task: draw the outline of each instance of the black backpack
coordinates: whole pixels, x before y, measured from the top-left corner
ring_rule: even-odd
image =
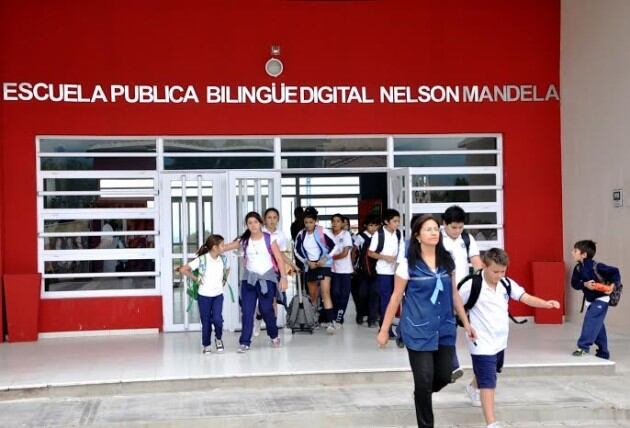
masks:
[[[368,250],[372,239],[365,241],[362,249],[361,260],[361,267],[362,267],[361,271],[366,277],[371,278],[375,278],[377,274],[376,271],[376,267],[377,259],[368,256]],[[378,241],[377,246],[374,252],[380,254],[384,247],[385,233],[382,227],[377,233]],[[398,248],[399,248],[402,237],[400,230],[396,229],[397,243]]]
[[[594,261],[593,270],[598,282],[605,284],[614,284],[614,288],[612,292],[609,296],[609,301],[608,305],[611,307],[614,307],[618,305],[623,291],[623,285],[620,280],[618,284],[615,284],[610,281],[605,280],[599,273],[597,270],[598,262]],[[584,294],[580,311],[581,314],[584,310],[586,298]]]
[[[465,283],[472,278],[471,292],[468,299],[464,304],[464,308],[467,314],[475,305],[479,298],[481,292],[483,279],[482,278],[481,272],[469,275],[464,278],[458,283],[457,287],[458,291],[463,285]],[[511,281],[506,277],[500,280],[500,282],[506,290],[508,296],[511,296]],[[519,321],[508,312],[509,317],[515,324],[523,324],[527,322],[527,319]],[[464,326],[460,319],[456,317],[459,326]]]

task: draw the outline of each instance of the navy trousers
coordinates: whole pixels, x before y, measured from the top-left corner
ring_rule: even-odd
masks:
[[[214,325],[215,335],[216,339],[221,340],[222,336],[223,322],[222,314],[224,297],[222,293],[221,295],[210,297],[199,295],[198,298],[198,302],[200,318],[202,326],[202,344],[204,347],[210,346],[211,340],[212,328]]]
[[[258,300],[258,308],[261,315],[265,322],[267,334],[272,340],[278,337],[278,331],[276,317],[273,308],[273,304],[277,291],[277,286],[275,282],[267,281],[267,285],[268,289],[266,294],[262,294],[261,288],[260,284],[252,285],[242,280],[241,285],[242,325],[242,329],[238,344],[250,346],[253,329],[253,325],[256,308],[256,303]]]
[[[335,320],[343,325],[345,312],[346,312],[350,296],[351,288],[351,274],[337,273],[332,273],[331,286],[331,297],[332,297],[334,313],[336,318]]]
[[[596,356],[602,358],[609,359],[610,355],[608,349],[606,329],[604,323],[608,308],[608,303],[602,301],[596,300],[589,305],[586,311],[584,318],[581,334],[578,340],[577,346],[581,349],[588,352],[593,342],[597,347]]]

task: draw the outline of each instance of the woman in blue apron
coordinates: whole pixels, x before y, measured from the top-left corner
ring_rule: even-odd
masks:
[[[429,428],[434,426],[432,406],[432,393],[437,392],[450,383],[452,368],[452,357],[455,349],[456,335],[456,324],[454,309],[463,322],[469,340],[475,340],[476,336],[468,321],[462,302],[453,279],[454,263],[450,255],[442,245],[438,220],[429,215],[423,215],[413,225],[412,236],[408,245],[406,263],[401,261],[396,271],[394,291],[388,306],[377,340],[379,346],[384,347],[389,341],[389,331],[398,306],[403,302],[400,325],[400,332],[409,354],[409,358],[414,380],[414,397],[418,427]]]

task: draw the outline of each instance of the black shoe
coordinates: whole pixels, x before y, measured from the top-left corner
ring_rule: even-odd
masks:
[[[378,326],[378,324],[374,321],[368,321],[368,325],[367,323],[368,328],[377,328]]]
[[[571,354],[574,356],[578,357],[582,356],[586,354],[588,354],[588,352],[580,348],[578,348]]]
[[[460,366],[459,368],[454,369],[451,374],[451,379],[450,383],[455,383],[457,380],[463,376],[463,371]]]
[[[396,337],[395,342],[396,340],[396,346],[397,344],[398,348],[402,348],[401,349],[405,347],[404,343],[401,337]]]
[[[364,324],[363,323],[363,316],[361,316],[357,315],[355,319],[357,324],[360,325]]]

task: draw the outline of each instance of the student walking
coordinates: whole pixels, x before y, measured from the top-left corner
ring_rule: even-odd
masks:
[[[239,353],[245,353],[250,349],[256,304],[258,301],[258,307],[267,327],[267,334],[271,340],[272,346],[280,347],[276,317],[273,308],[273,302],[278,293],[287,290],[287,278],[283,258],[276,242],[272,242],[270,235],[262,231],[263,220],[258,212],[249,212],[245,218],[246,229],[240,239],[224,246],[224,250],[242,249],[245,261],[245,267],[241,283],[240,293],[242,308],[242,330],[239,340]]]
[[[393,209],[388,209],[384,211],[383,222],[383,227],[376,233],[372,236],[370,246],[368,252],[369,257],[377,260],[375,268],[376,272],[376,283],[379,291],[380,303],[380,313],[381,325],[394,288],[394,279],[397,263],[404,258],[404,251],[405,245],[400,230],[398,229],[400,222],[400,216],[399,212]],[[394,332],[390,329],[389,333],[391,338],[395,337]]]
[[[340,252],[340,248],[335,245],[334,238],[329,231],[317,224],[318,212],[314,207],[307,207],[304,212],[304,228],[297,236],[294,251],[297,259],[301,261],[304,267],[309,296],[313,305],[317,306],[318,293],[321,288],[321,294],[324,310],[325,319],[328,324],[327,329],[328,334],[334,334],[336,329],[335,315],[331,295],[331,269],[334,256]]]
[[[224,353],[224,345],[222,340],[223,324],[222,314],[224,297],[223,292],[226,282],[228,269],[227,260],[222,254],[224,249],[223,245],[224,239],[219,235],[209,235],[204,244],[198,249],[196,258],[189,263],[175,269],[176,271],[193,280],[199,281],[198,295],[197,299],[202,327],[202,352],[206,354],[211,352],[211,341],[212,329],[214,325],[215,337],[215,352]],[[198,278],[193,274],[194,270],[198,271]]]
[[[347,228],[344,218],[341,214],[334,214],[331,219],[333,239],[336,248],[340,248],[340,252],[333,257],[331,288],[331,295],[333,303],[335,322],[336,327],[342,326],[344,322],[344,317],[349,300],[351,289],[351,279],[354,269],[352,264],[351,253],[353,246],[352,238]]]
[[[461,207],[454,205],[446,209],[442,216],[443,225],[441,229],[443,246],[451,255],[455,264],[455,282],[457,284],[470,274],[470,264],[474,272],[483,268],[483,264],[480,257],[480,252],[475,239],[464,229],[466,213]],[[453,363],[454,368],[450,382],[454,382],[463,375],[463,371],[460,367],[459,360],[455,351]]]
[[[456,323],[453,310],[462,318],[468,337],[472,340],[476,339],[475,332],[466,319],[463,305],[453,281],[454,264],[450,255],[441,244],[441,236],[438,221],[429,214],[418,219],[414,224],[406,256],[400,262],[396,270],[394,290],[386,310],[377,339],[379,346],[383,347],[388,343],[392,321],[401,302],[403,301],[400,329],[405,344],[407,348],[414,381],[414,397],[418,427],[432,428],[434,424],[432,405],[432,394],[439,391],[450,382],[456,334]]]
[[[581,290],[584,294],[583,304],[586,303],[586,308],[581,333],[577,343],[577,348],[572,355],[581,356],[589,352],[590,348],[594,343],[597,347],[595,356],[609,360],[610,356],[605,325],[605,320],[611,299],[611,294],[621,281],[619,269],[594,260],[597,245],[591,240],[582,240],[575,243],[572,252],[573,259],[576,263],[571,280],[572,287],[577,290]]]
[[[364,230],[355,236],[354,242],[356,258],[355,265],[355,270],[358,283],[357,292],[353,294],[357,314],[356,319],[357,324],[361,325],[365,316],[367,316],[368,327],[372,328],[377,326],[377,321],[379,313],[379,293],[376,281],[375,272],[371,271],[368,266],[370,262],[368,252],[372,237],[376,234],[381,226],[381,220],[379,216],[375,215],[371,215],[365,218]]]
[[[501,249],[493,248],[485,253],[483,259],[485,266],[481,272],[472,276],[461,285],[459,292],[462,301],[467,302],[473,296],[477,296],[474,306],[470,309],[468,314],[471,324],[477,335],[476,341],[468,343],[475,377],[466,390],[473,404],[477,406],[481,405],[488,428],[498,428],[495,415],[495,394],[497,374],[501,372],[504,362],[505,351],[508,341],[509,324],[508,303],[510,298],[532,307],[549,309],[560,308],[559,302],[552,300],[544,300],[529,294],[517,283],[505,275],[509,261],[507,253]]]

